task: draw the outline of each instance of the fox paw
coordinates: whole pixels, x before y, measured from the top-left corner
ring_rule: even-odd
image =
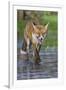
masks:
[[[22,54],[26,54],[28,53],[22,50],[20,50],[20,53]]]

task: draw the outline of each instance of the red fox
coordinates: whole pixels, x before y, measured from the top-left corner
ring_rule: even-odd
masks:
[[[35,61],[37,64],[40,60],[39,52],[41,47],[41,45],[47,34],[48,30],[48,24],[44,25],[46,26],[40,25],[36,25],[32,22],[28,22],[30,23],[27,23],[24,33],[24,41],[22,46],[21,53],[27,53],[25,52],[29,53],[30,45],[32,46],[33,50],[33,56],[35,57]]]

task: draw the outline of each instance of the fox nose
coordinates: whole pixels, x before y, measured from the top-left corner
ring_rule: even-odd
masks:
[[[42,42],[43,41],[43,37],[42,36],[38,39]]]
[[[43,40],[43,38],[40,39]]]

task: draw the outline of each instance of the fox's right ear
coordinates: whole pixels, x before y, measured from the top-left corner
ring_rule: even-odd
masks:
[[[37,29],[35,25],[34,24],[33,22],[32,25],[35,31]]]

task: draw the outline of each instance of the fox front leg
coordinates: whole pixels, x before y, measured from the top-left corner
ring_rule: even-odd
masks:
[[[35,53],[35,63],[38,64],[39,64],[41,60],[40,57],[39,52],[36,48]]]
[[[39,53],[40,51],[41,46],[36,47],[38,48],[34,48],[34,57],[33,55],[35,62],[35,64],[39,64],[41,60],[40,57]]]
[[[39,43],[36,48],[38,53],[39,51],[40,53],[41,46]]]

